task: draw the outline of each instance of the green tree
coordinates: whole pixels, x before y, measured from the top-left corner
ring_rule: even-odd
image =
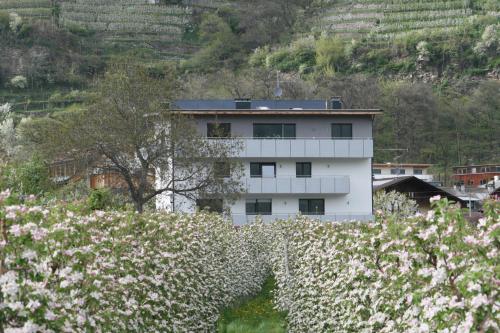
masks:
[[[233,68],[237,63],[242,62],[241,49],[241,43],[231,29],[230,25],[221,17],[214,13],[207,13],[202,16],[202,20],[199,27],[200,37],[204,45],[194,56],[183,64],[185,69],[190,70],[195,70],[201,72],[209,72],[226,65]]]
[[[464,127],[468,133],[467,141],[468,145],[466,158],[471,160],[475,163],[494,162],[500,160],[500,139],[498,133],[500,126],[500,82],[492,80],[481,83],[475,90],[463,109],[467,115],[467,122]]]
[[[402,155],[398,153],[400,160],[417,161],[423,162],[427,161],[422,153],[422,149],[426,147],[429,143],[435,142],[438,134],[437,124],[438,105],[438,101],[430,85],[421,83],[414,84],[403,82],[392,82],[385,85],[382,90],[382,96],[381,103],[385,114],[376,121],[376,134],[383,133],[383,137],[377,137],[377,148],[386,148],[405,149],[408,151]]]

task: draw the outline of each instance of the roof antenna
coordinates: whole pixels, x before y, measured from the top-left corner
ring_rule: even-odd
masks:
[[[280,86],[279,73],[280,73],[278,69],[277,74],[277,83],[276,87],[274,91],[274,96],[279,99],[280,98],[282,97],[283,91],[281,87]]]

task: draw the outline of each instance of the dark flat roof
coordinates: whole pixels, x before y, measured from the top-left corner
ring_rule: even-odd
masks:
[[[246,109],[237,109],[235,100],[177,100],[172,102],[171,108],[176,111],[186,114],[195,115],[209,115],[213,114],[222,115],[372,115],[381,114],[383,110],[377,109],[332,109],[329,102],[325,100],[247,100],[250,104],[250,108]]]
[[[312,110],[327,109],[327,100],[248,100],[251,104],[251,109],[255,109],[266,108],[274,110],[277,109],[288,109],[299,108]],[[173,109],[192,110],[236,110],[235,100],[178,100],[173,102]]]

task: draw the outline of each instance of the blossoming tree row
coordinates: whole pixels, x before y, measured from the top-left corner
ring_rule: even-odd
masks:
[[[0,193],[0,332],[118,332],[137,331],[180,332],[212,332],[221,309],[238,299],[257,292],[269,273],[268,258],[268,236],[261,225],[254,225],[236,230],[231,224],[214,215],[202,214],[188,216],[98,212],[88,215],[77,214],[63,206],[41,207],[26,203],[13,205],[7,192]]]
[[[446,201],[435,199],[434,209],[426,215],[405,219],[381,216],[376,223],[344,225],[314,222],[301,218],[295,221],[282,221],[273,227],[277,235],[274,246],[273,269],[278,283],[277,302],[280,309],[288,311],[289,332],[437,332],[441,333],[462,332],[498,332],[500,328],[500,208],[498,204],[489,206],[486,217],[480,220],[478,225],[473,225],[464,219],[461,212]]]
[[[7,332],[120,332],[124,331],[213,332],[220,311],[240,298],[255,294],[272,269],[277,281],[275,300],[278,308],[287,312],[288,332],[498,332],[500,315],[500,205],[489,204],[485,217],[476,225],[465,220],[459,209],[444,200],[434,199],[434,209],[425,215],[403,217],[414,212],[413,206],[389,199],[399,204],[385,205],[375,223],[326,224],[299,217],[295,220],[281,221],[268,225],[257,223],[237,229],[217,215],[203,214],[187,215],[104,212],[80,214],[64,205],[36,206],[27,198],[20,204],[7,192],[0,192],[0,328]]]

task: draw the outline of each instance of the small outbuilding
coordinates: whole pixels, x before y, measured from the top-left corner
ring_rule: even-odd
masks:
[[[373,192],[382,191],[388,192],[395,191],[404,194],[416,202],[420,209],[425,210],[430,210],[430,198],[439,195],[444,198],[444,197],[453,202],[459,203],[462,208],[467,208],[467,201],[465,201],[461,198],[441,188],[435,186],[425,181],[413,176],[409,176],[405,177],[400,177],[392,179],[373,180]]]

